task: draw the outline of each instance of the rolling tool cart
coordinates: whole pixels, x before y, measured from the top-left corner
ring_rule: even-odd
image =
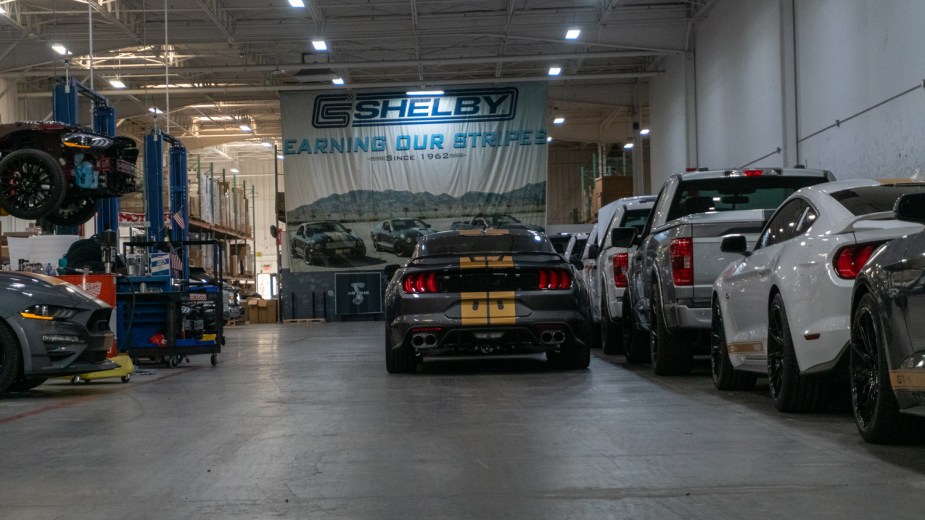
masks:
[[[190,284],[188,279],[174,278],[177,269],[168,268],[165,274],[121,277],[117,283],[117,313],[119,350],[128,353],[135,362],[145,357],[165,361],[173,368],[193,355],[209,354],[212,366],[217,365],[217,357],[224,342],[222,313],[224,301],[221,285]],[[213,246],[219,280],[221,276],[221,248],[218,241],[210,240],[178,242],[135,242],[123,244],[127,255],[129,250],[167,249],[180,251],[192,245]],[[179,254],[171,252],[169,256],[179,258]]]

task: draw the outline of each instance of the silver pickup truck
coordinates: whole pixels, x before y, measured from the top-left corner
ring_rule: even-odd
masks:
[[[687,172],[670,177],[662,187],[651,216],[642,232],[637,237],[634,229],[619,228],[626,240],[638,246],[629,263],[627,296],[631,322],[624,322],[624,349],[630,362],[650,361],[657,375],[683,374],[690,372],[694,354],[708,354],[708,340],[711,327],[711,294],[713,281],[737,255],[721,252],[720,243],[727,234],[743,234],[749,242],[755,240],[764,223],[783,200],[799,188],[834,180],[834,176],[828,171],[807,169],[756,168],[739,170],[719,170]]]

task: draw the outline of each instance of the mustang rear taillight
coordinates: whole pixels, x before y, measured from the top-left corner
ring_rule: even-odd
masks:
[[[763,170],[759,169],[747,169],[743,171],[743,175],[747,177],[757,176],[761,176],[763,174]]]
[[[881,243],[873,243],[844,246],[836,252],[833,259],[833,265],[839,277],[845,279],[854,279],[872,255],[875,249],[881,245]]]
[[[670,244],[670,260],[671,264],[673,281],[675,286],[689,286],[693,285],[693,243],[691,238],[673,238]]]
[[[405,293],[415,294],[430,293],[437,293],[437,282],[435,273],[431,272],[429,273],[413,273],[408,275],[404,278],[402,286]]]
[[[627,285],[628,253],[618,253],[612,258],[613,278],[615,287],[620,288],[625,288]]]
[[[548,290],[551,289],[556,289],[561,290],[571,288],[572,280],[570,273],[567,271],[556,269],[540,269],[538,272],[538,289]]]

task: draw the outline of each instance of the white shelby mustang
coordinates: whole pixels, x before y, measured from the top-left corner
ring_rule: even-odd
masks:
[[[851,294],[855,277],[876,249],[889,240],[922,230],[923,225],[895,220],[892,211],[895,201],[903,194],[925,191],[925,184],[884,184],[869,179],[831,182],[801,189],[784,201],[767,223],[753,249],[749,250],[743,236],[730,235],[723,239],[722,251],[743,253],[743,257],[728,266],[713,283],[711,365],[715,385],[722,390],[751,388],[759,374],[768,375],[770,392],[777,410],[787,412],[802,412],[825,408],[833,385],[842,382],[847,389],[847,379],[835,376],[847,374]]]

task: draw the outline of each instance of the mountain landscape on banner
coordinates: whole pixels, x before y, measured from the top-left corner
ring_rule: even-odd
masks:
[[[546,199],[546,181],[527,185],[505,193],[479,192],[468,192],[456,198],[446,193],[436,195],[428,192],[356,190],[342,194],[330,195],[287,212],[288,223],[325,219],[361,221],[371,221],[404,216],[422,217],[449,217],[485,213],[505,213],[544,210]]]

